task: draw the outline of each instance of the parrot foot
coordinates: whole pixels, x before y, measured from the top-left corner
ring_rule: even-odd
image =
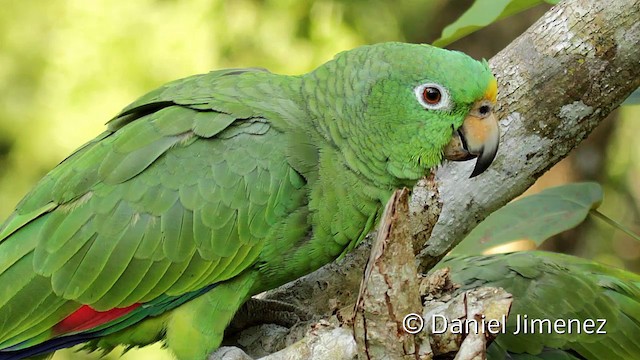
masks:
[[[212,353],[208,360],[245,360],[244,355],[248,354],[249,358],[260,358],[278,351],[303,337],[315,317],[307,311],[297,306],[281,301],[251,298],[242,305],[225,331],[223,343],[224,347]]]
[[[300,322],[307,321],[312,318],[312,314],[301,308],[291,304],[280,301],[253,298],[249,298],[236,313],[233,319],[225,331],[225,337],[236,334],[248,328],[259,325],[268,324],[274,324],[289,328]]]

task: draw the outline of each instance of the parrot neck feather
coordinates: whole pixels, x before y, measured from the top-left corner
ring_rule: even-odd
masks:
[[[363,60],[351,57],[339,56],[312,72],[303,76],[302,83],[302,92],[307,110],[316,131],[323,140],[336,150],[337,154],[349,169],[370,182],[376,187],[388,189],[414,185],[417,180],[424,176],[432,162],[434,166],[440,161],[440,157],[428,163],[422,163],[416,159],[395,164],[390,160],[393,150],[403,144],[390,137],[394,132],[383,124],[369,117],[367,100],[376,82],[388,71],[387,64],[379,62],[363,62],[367,66],[362,66]],[[367,56],[365,51],[361,56]]]

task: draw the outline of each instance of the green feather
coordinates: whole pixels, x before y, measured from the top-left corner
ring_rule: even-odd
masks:
[[[39,182],[0,228],[0,351],[16,346],[34,346],[60,335],[51,329],[84,304],[101,311],[143,303],[140,307],[118,319],[85,331],[99,337],[90,344],[108,350],[124,341],[128,346],[154,342],[163,338],[179,359],[202,359],[220,344],[225,328],[239,306],[251,295],[281,285],[320,267],[356,246],[373,227],[393,189],[412,185],[440,161],[442,150],[475,102],[484,98],[494,79],[487,66],[462,54],[420,45],[390,43],[358,48],[344,53],[310,73],[299,76],[283,76],[255,69],[228,69],[176,80],[139,98],[108,123],[107,130],[69,156]],[[426,111],[415,96],[416,86],[434,81],[447,89],[452,103],[447,111]]]
[[[180,203],[176,202],[173,207],[168,210],[161,218],[161,231],[163,232],[165,240],[163,244],[163,251],[171,261],[176,262],[186,261],[193,253],[196,250],[192,241],[193,217],[192,212],[184,209]]]
[[[154,261],[145,274],[143,280],[138,283],[136,287],[130,289],[130,293],[122,302],[122,304],[131,304],[139,302],[147,302],[154,299],[154,296],[147,296],[152,290],[160,286],[165,286],[163,284],[165,275],[169,270],[172,264],[169,260],[161,260],[159,261]]]
[[[197,135],[205,138],[209,138],[221,132],[237,119],[233,116],[222,113],[214,113],[213,115],[210,113],[199,113],[194,116],[193,132]]]
[[[439,266],[450,266],[454,281],[462,284],[461,290],[483,286],[502,287],[514,296],[514,301],[507,324],[507,333],[499,335],[489,351],[491,360],[511,358],[518,359],[572,359],[577,358],[563,350],[569,350],[589,360],[608,358],[631,359],[640,357],[640,346],[634,338],[640,329],[640,322],[637,317],[640,313],[640,276],[571,256],[536,251],[484,256],[446,258]],[[606,319],[605,334],[590,334],[575,329],[570,333],[561,334],[547,331],[514,335],[518,315],[532,319],[549,319],[552,323],[558,319],[578,319],[580,324],[586,320]]]

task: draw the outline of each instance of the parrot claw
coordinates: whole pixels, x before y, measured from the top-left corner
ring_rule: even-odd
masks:
[[[225,332],[225,336],[236,334],[250,327],[265,324],[274,324],[289,328],[300,322],[310,320],[313,315],[303,309],[289,303],[273,300],[250,298],[239,310],[235,315]]]

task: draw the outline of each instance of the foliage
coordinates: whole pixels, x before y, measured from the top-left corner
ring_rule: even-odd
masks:
[[[598,218],[636,240],[640,241],[640,237],[622,225],[597,210],[603,199],[603,191],[601,186],[594,182],[583,182],[548,188],[536,194],[521,198],[506,205],[490,215],[469,233],[461,243],[452,250],[452,254],[481,254],[493,248],[521,240],[532,242],[536,248],[553,236],[578,226],[590,215]]]
[[[637,89],[624,101],[622,105],[640,105],[640,88],[638,89]]]
[[[501,245],[518,240],[525,240],[532,241],[537,246],[552,236],[572,228],[584,221],[591,210],[599,206],[603,198],[603,192],[599,184],[590,182],[553,187],[509,203],[490,215],[469,233],[467,237],[452,251],[457,254],[480,254],[493,247]]]
[[[441,37],[433,42],[434,45],[442,47],[447,45],[461,38],[504,18],[508,17],[542,3],[556,4],[559,0],[476,0],[468,10],[459,18],[456,21],[444,28]]]

